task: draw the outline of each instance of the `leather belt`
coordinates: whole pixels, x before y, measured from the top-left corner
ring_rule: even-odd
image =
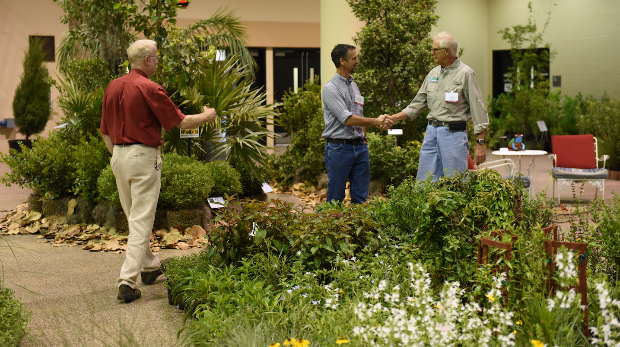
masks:
[[[429,120],[428,125],[437,126],[449,126],[450,123],[448,122],[444,122],[436,120]]]
[[[142,143],[126,143],[122,144],[115,144],[115,146],[121,146],[123,147],[135,145],[142,145]]]
[[[354,145],[358,144],[363,143],[363,139],[362,138],[348,139],[343,139],[327,138],[326,141],[330,143],[341,144],[347,144]]]

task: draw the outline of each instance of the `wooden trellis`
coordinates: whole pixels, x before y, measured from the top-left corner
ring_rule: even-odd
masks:
[[[512,245],[517,241],[518,237],[513,233],[511,233],[512,237],[512,243],[505,243],[493,240],[486,237],[481,237],[480,246],[478,250],[478,258],[477,263],[479,267],[482,265],[488,264],[489,247],[498,249],[502,249],[506,251],[504,258],[504,271],[508,277],[509,269],[507,262],[506,261],[510,262],[512,253]],[[501,236],[507,232],[501,229],[496,231],[492,231],[490,235],[492,237]],[[508,304],[508,292],[503,284],[502,289],[505,299],[505,308]],[[501,269],[495,267],[495,272],[499,273]],[[496,256],[495,262],[499,261],[499,253]]]
[[[574,289],[581,294],[581,306],[585,307],[584,314],[584,335],[589,337],[588,307],[586,265],[587,244],[583,243],[578,243],[558,241],[551,240],[543,242],[546,253],[549,258],[548,263],[548,269],[547,290],[550,296],[553,296],[559,286],[552,280],[555,270],[555,263],[554,258],[557,253],[559,248],[563,246],[567,249],[577,251],[579,255],[579,264],[578,268],[579,274],[579,281],[577,286],[571,286],[566,290]]]

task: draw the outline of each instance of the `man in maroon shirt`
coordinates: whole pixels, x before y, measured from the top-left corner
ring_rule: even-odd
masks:
[[[108,149],[112,154],[111,164],[116,180],[122,207],[128,219],[129,229],[126,256],[117,284],[119,288],[117,299],[128,303],[141,297],[141,292],[136,287],[139,273],[144,284],[152,284],[162,272],[159,258],[150,251],[150,240],[160,188],[161,166],[161,157],[157,147],[161,145],[161,127],[168,131],[175,127],[182,129],[191,129],[216,119],[215,109],[205,107],[203,113],[192,115],[184,115],[170,99],[162,87],[148,78],[154,74],[157,68],[158,58],[156,43],[150,40],[140,40],[133,43],[127,50],[132,69],[130,73],[111,82],[106,89],[104,96],[100,131]]]

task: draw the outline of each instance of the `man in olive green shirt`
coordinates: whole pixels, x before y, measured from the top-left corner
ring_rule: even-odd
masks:
[[[427,117],[429,121],[421,149],[417,178],[424,181],[428,175],[434,176],[433,181],[445,174],[449,176],[467,169],[469,144],[467,138],[466,121],[471,117],[474,124],[474,133],[478,138],[475,151],[475,159],[477,164],[484,162],[486,158],[484,142],[485,131],[489,123],[487,112],[473,70],[459,60],[456,55],[457,49],[456,40],[445,31],[436,35],[432,45],[431,53],[439,66],[431,70],[427,76],[413,101],[402,111],[390,117],[394,122],[408,118],[413,120],[428,106],[429,112]]]

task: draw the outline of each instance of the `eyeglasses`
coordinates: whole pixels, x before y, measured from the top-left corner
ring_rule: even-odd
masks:
[[[431,52],[434,53],[436,53],[438,51],[446,49],[447,48],[431,48]]]

